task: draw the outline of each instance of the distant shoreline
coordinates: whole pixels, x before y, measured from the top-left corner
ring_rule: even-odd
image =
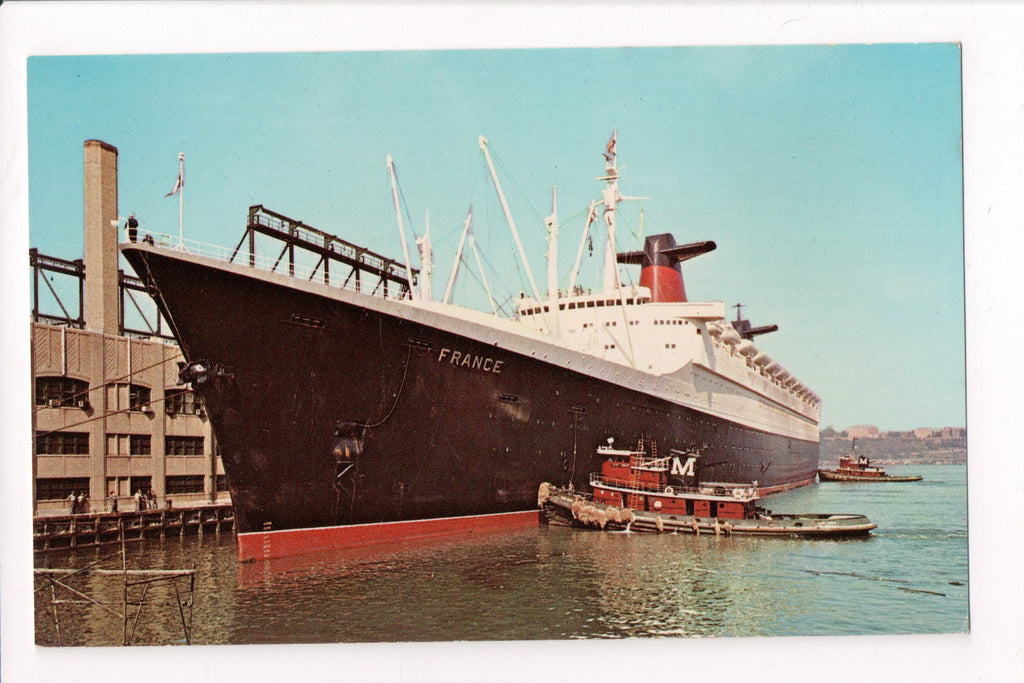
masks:
[[[882,465],[922,464],[955,465],[967,464],[967,448],[966,439],[920,439],[901,437],[882,437],[875,439],[856,439],[855,453],[869,458],[875,463]],[[819,454],[819,462],[822,466],[837,463],[840,456],[849,454],[853,445],[853,440],[843,437],[821,438]]]

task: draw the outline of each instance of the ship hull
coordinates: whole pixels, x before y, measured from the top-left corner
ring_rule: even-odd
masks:
[[[906,482],[921,481],[923,476],[915,475],[886,475],[868,476],[852,474],[847,474],[831,470],[819,469],[818,476],[820,481],[845,482],[864,482],[868,483],[883,482]]]
[[[610,437],[629,445],[642,435],[662,448],[699,448],[710,479],[759,482],[764,493],[811,483],[817,472],[818,442],[752,428],[545,361],[541,357],[424,322],[379,305],[377,296],[348,297],[240,272],[142,246],[126,246],[122,251],[139,275],[151,285],[162,313],[172,326],[187,362],[203,361],[210,374],[193,387],[203,399],[220,449],[240,534],[537,511],[537,486],[547,480],[585,487],[589,472],[600,468],[594,451]],[[355,447],[338,453],[338,426],[357,434]]]

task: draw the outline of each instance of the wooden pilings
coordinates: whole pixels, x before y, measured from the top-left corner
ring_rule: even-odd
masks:
[[[123,525],[125,542],[130,542],[148,538],[161,538],[191,534],[219,533],[233,529],[234,522],[233,509],[230,505],[212,505],[208,506],[111,513],[103,513],[38,517],[33,520],[33,539],[35,552],[43,552],[75,548],[100,546],[120,542],[120,530]]]

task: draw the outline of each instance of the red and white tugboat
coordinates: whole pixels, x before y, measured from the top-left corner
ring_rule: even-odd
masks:
[[[541,485],[537,501],[550,524],[607,530],[626,530],[762,536],[834,537],[865,535],[877,526],[863,514],[774,514],[756,504],[760,497],[757,480],[749,483],[703,482],[698,478],[700,454],[673,450],[665,457],[658,457],[654,443],[650,455],[646,453],[642,441],[636,450],[616,449],[610,438],[607,446],[599,447],[596,454],[603,459],[601,471],[590,475],[591,495],[560,488],[547,483]]]
[[[889,475],[881,468],[870,465],[870,460],[863,456],[856,456],[854,452],[856,439],[854,439],[850,454],[846,456],[840,456],[839,465],[836,469],[818,469],[819,481],[856,482],[909,482],[922,480],[922,476],[916,475]]]

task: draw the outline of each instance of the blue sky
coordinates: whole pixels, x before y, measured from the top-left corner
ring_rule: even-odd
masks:
[[[409,224],[421,235],[428,209],[436,259],[435,293],[442,289],[467,209],[474,205],[474,229],[496,290],[515,295],[524,285],[476,139],[488,137],[537,281],[545,279],[543,216],[550,210],[551,185],[558,185],[563,284],[574,257],[587,203],[601,192],[602,150],[613,128],[618,129],[622,194],[650,198],[623,206],[620,248],[634,248],[642,223],[643,234],[671,231],[680,242],[713,239],[719,249],[683,266],[690,299],[742,302],[755,324],[778,323],[781,329],[758,343],[824,398],[823,427],[871,423],[887,430],[965,424],[964,319],[960,48],[954,43],[917,44],[115,56],[31,57],[27,63],[30,245],[47,254],[69,258],[82,256],[82,142],[95,137],[119,147],[119,213],[135,212],[145,229],[177,234],[178,199],[162,197],[175,183],[178,152],[186,153],[185,237],[234,248],[244,229],[247,207],[257,203],[388,255],[402,255],[384,160],[388,153],[395,159]],[[598,285],[600,248],[583,270],[584,285]],[[483,306],[470,278],[462,278],[462,300]]]

